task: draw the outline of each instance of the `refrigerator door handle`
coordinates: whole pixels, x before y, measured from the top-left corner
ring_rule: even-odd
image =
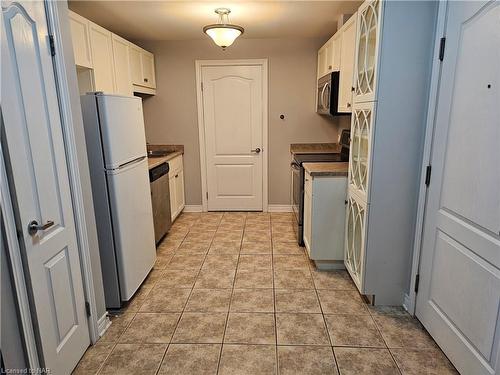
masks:
[[[125,163],[119,165],[116,169],[122,169],[132,164],[138,163],[146,158],[146,156],[141,156]]]

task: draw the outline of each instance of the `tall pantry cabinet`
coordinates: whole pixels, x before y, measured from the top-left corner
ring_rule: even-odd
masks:
[[[363,3],[358,10],[357,17],[352,117],[351,122],[351,139],[346,222],[345,263],[347,269],[361,293],[370,297],[375,305],[401,305],[408,291],[418,191],[427,107],[428,91],[433,55],[434,35],[437,13],[437,3],[428,1],[407,1],[401,2],[370,0]]]

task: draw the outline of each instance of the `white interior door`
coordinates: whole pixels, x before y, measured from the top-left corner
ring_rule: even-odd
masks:
[[[79,257],[61,123],[49,43],[44,3],[40,1],[27,1],[22,3],[2,4],[2,40],[1,44],[2,66],[2,113],[5,125],[6,147],[10,164],[10,175],[18,218],[18,234],[24,258],[28,283],[32,293],[32,310],[38,331],[43,366],[48,367],[53,374],[70,374],[90,343]],[[35,221],[40,225],[45,225],[44,229],[29,231],[29,225]]]
[[[263,146],[264,103],[263,96],[263,66],[257,65],[225,65],[223,66],[202,66],[203,95],[203,110],[205,130],[205,143],[207,174],[208,200],[208,210],[263,210],[263,151]]]
[[[448,6],[445,49],[438,99],[432,157],[432,179],[429,186],[420,269],[420,287],[417,296],[416,314],[459,371],[463,374],[498,374],[500,370],[500,170],[500,2],[461,2],[449,1]]]

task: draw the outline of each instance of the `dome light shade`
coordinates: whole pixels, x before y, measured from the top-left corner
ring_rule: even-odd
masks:
[[[216,44],[224,49],[229,46],[232,45],[236,38],[240,36],[244,31],[243,27],[237,25],[233,25],[229,23],[228,16],[231,10],[224,8],[219,8],[215,10],[215,13],[219,15],[219,22],[215,24],[208,25],[203,28],[203,30]]]

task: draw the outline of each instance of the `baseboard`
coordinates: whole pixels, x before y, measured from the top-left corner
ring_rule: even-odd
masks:
[[[108,316],[107,311],[98,321],[98,331],[99,337],[102,337],[106,331],[110,326],[111,325],[111,321]]]
[[[292,206],[290,205],[285,205],[269,204],[268,207],[268,212],[292,212]]]
[[[185,205],[183,212],[192,213],[202,212],[202,205]]]

